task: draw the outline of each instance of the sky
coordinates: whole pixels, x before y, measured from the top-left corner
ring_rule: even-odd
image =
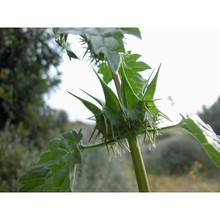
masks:
[[[174,104],[176,110],[182,113],[195,113],[201,110],[203,105],[208,107],[214,103],[220,94],[219,83],[220,65],[220,28],[140,28],[142,40],[131,36],[126,35],[125,42],[125,46],[126,50],[132,50],[132,52],[141,54],[143,56],[139,60],[147,63],[151,68],[156,70],[162,62],[155,98],[161,99],[165,100],[166,105],[168,97],[172,97]],[[88,118],[93,115],[83,105],[80,101],[67,93],[68,91],[88,100],[93,101],[80,90],[81,88],[94,96],[101,98],[103,97],[101,87],[92,69],[87,60],[70,60],[65,53],[63,56],[63,62],[60,67],[62,74],[62,83],[55,93],[51,94],[47,100],[49,105],[58,109],[63,109],[68,112],[69,118],[73,121],[80,120],[85,122],[89,122]],[[80,57],[84,54],[77,39],[73,37],[71,42],[74,42],[72,46]],[[144,75],[147,78],[151,72],[147,71]]]

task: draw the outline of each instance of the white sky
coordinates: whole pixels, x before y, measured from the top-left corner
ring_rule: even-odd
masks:
[[[152,69],[156,69],[162,62],[155,98],[164,98],[171,96],[177,109],[181,112],[190,112],[194,113],[201,109],[202,104],[208,106],[214,103],[220,94],[219,84],[220,64],[220,28],[140,28],[142,36],[142,41],[137,38],[126,36],[126,50],[132,50],[133,53],[138,53],[143,56],[139,59],[150,65]],[[48,102],[53,107],[66,110],[71,120],[82,120],[88,122],[90,121],[85,119],[93,115],[84,107],[82,103],[67,93],[68,91],[85,98],[90,99],[80,91],[80,88],[88,92],[97,97],[103,97],[101,88],[98,81],[89,64],[89,62],[76,60],[69,61],[68,57],[64,54],[64,62],[60,68],[62,72],[62,83],[59,90],[54,94],[52,94]],[[80,46],[77,42],[74,46],[81,55]]]

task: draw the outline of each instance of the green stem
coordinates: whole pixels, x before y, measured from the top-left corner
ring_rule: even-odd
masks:
[[[140,192],[150,192],[150,189],[148,181],[144,163],[140,149],[138,145],[137,139],[135,134],[134,133],[130,133],[127,137],[127,140],[130,148],[132,160],[134,167],[136,177],[138,186]],[[81,145],[80,148],[81,151],[88,150],[93,150],[97,148],[99,148],[117,141],[117,139],[113,139],[104,143],[100,143],[91,145]],[[167,130],[180,127],[181,122],[178,124],[169,126],[158,129],[160,131]],[[146,133],[146,131],[144,130],[139,133]],[[151,132],[150,128],[147,132]],[[156,130],[152,129],[152,133],[153,132]]]
[[[119,76],[117,73],[112,73],[112,77],[115,85],[119,100],[122,101],[121,88],[121,84]]]
[[[86,150],[91,150],[102,147],[105,145],[111,144],[112,143],[117,141],[113,139],[111,140],[110,140],[104,143],[100,143],[88,145],[84,145],[82,144],[80,145],[80,149],[81,151]]]
[[[130,133],[130,134],[127,138],[128,143],[130,148],[132,160],[135,172],[137,182],[139,190],[139,192],[150,192],[150,189],[148,181],[144,163],[140,149],[139,145],[138,144],[136,136],[134,133]]]

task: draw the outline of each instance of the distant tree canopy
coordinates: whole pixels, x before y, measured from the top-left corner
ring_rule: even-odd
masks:
[[[17,125],[22,124],[23,130],[27,132],[27,135],[36,135],[37,132],[49,122],[47,121],[42,122],[43,118],[48,119],[52,116],[48,113],[49,107],[44,103],[43,95],[47,93],[57,86],[60,82],[60,73],[57,69],[61,61],[61,54],[54,41],[54,36],[52,30],[35,28],[2,28],[0,31],[0,129],[4,128],[5,124],[9,120],[11,124]],[[53,78],[50,73],[53,69]]]
[[[200,112],[199,114],[202,119],[205,122],[210,125],[217,134],[220,135],[220,95],[219,97],[216,101],[211,107],[207,108],[204,105],[202,110],[201,114]]]

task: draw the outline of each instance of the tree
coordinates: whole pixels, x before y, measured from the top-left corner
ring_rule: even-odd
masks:
[[[201,113],[199,113],[200,116],[208,125],[209,123],[211,127],[212,125],[213,130],[218,134],[220,134],[220,117],[219,119],[220,111],[220,96],[219,96],[215,103],[212,106],[208,108],[204,106]]]
[[[54,42],[54,36],[52,31],[47,29],[31,28],[2,28],[0,31],[0,109],[0,129],[3,129],[8,119],[12,125],[22,125],[21,134],[35,138],[44,126],[50,125],[51,109],[44,102],[43,95],[49,92],[60,83],[58,67],[61,61],[60,50],[56,46]],[[54,76],[49,75],[53,67]],[[42,135],[47,129],[40,133]]]

